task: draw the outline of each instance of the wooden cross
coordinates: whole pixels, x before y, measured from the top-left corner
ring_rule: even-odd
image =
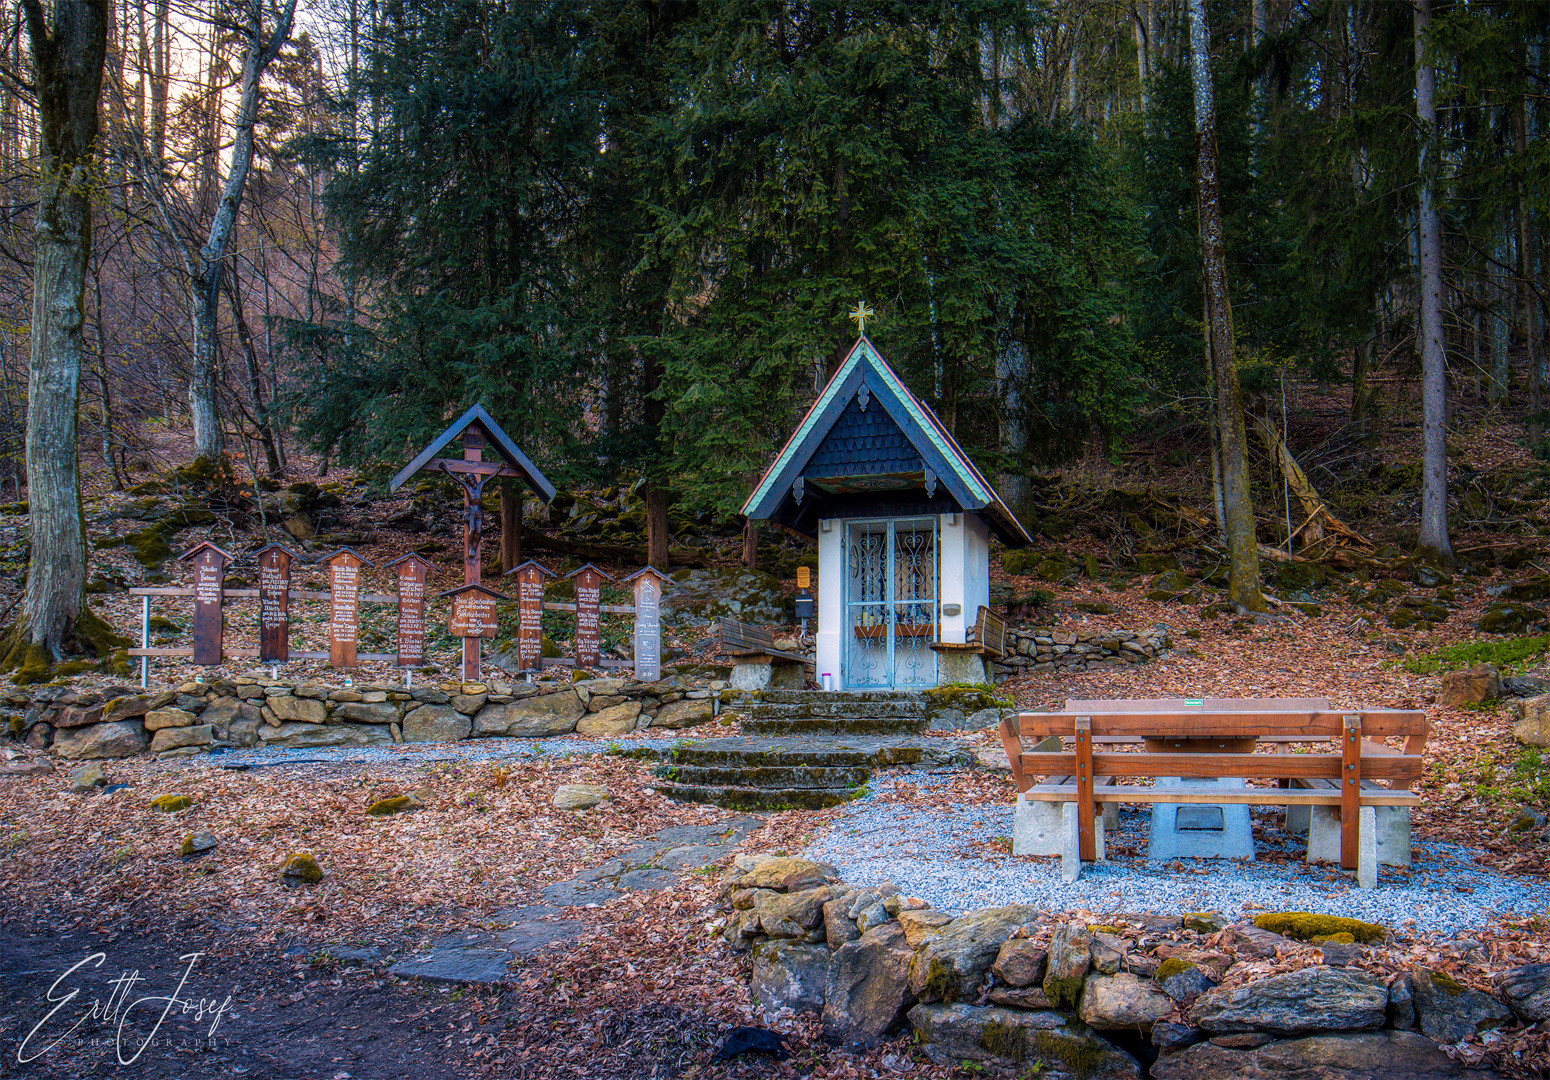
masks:
[[[522,474],[502,462],[484,462],[482,458],[485,441],[484,432],[478,424],[472,424],[463,433],[463,459],[435,458],[425,467],[442,471],[456,479],[464,491],[464,584],[478,584],[482,578],[481,546],[484,514],[482,504],[483,488],[488,481],[497,477],[516,477]]]
[[[217,666],[223,661],[223,618],[222,614],[224,569],[233,557],[209,541],[204,541],[179,556],[180,560],[192,561],[194,565],[194,640],[193,663],[202,666]]]

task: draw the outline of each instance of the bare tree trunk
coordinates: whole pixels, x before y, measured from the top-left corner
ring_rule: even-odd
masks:
[[[246,0],[246,42],[243,54],[240,100],[233,127],[233,144],[228,174],[204,244],[194,257],[190,273],[193,304],[193,360],[189,394],[194,456],[219,464],[224,446],[216,401],[217,373],[217,307],[227,248],[244,192],[254,153],[254,128],[259,104],[261,76],[289,36],[296,0],[288,0],[270,37],[263,38],[263,0]]]
[[[152,50],[153,62],[151,80],[151,134],[154,164],[159,168],[165,159],[170,75],[170,0],[156,0],[156,4],[152,35]]]
[[[1530,440],[1537,444],[1543,437],[1544,384],[1541,368],[1541,345],[1538,324],[1540,302],[1533,285],[1535,271],[1534,238],[1530,218],[1530,206],[1522,176],[1518,175],[1516,184],[1517,266],[1523,306],[1523,322],[1527,355],[1531,419],[1529,427]],[[1520,97],[1515,122],[1515,148],[1520,161],[1527,161],[1528,98],[1526,94]]]
[[[1489,322],[1491,330],[1491,374],[1488,400],[1493,404],[1502,404],[1508,400],[1510,377],[1510,353],[1512,310],[1514,301],[1513,292],[1509,284],[1507,267],[1511,265],[1512,253],[1512,223],[1509,217],[1503,224],[1503,231],[1498,245],[1496,262],[1489,266],[1490,289],[1489,294],[1493,302],[1485,308],[1485,317]]]
[[[645,506],[647,530],[647,563],[664,573],[670,567],[670,525],[668,511],[670,496],[666,490],[653,483],[648,483],[641,489]]]
[[[254,339],[246,319],[237,274],[225,275],[226,291],[239,341],[243,349],[250,392],[254,406],[253,415],[265,453],[267,470],[272,477],[281,476],[284,470],[278,447],[276,434],[269,405],[265,398],[265,391]]]
[[[517,481],[507,480],[500,487],[501,508],[500,557],[502,573],[506,573],[522,563],[522,533],[523,495]]]
[[[758,546],[760,527],[758,523],[750,518],[744,521],[742,536],[742,561],[745,568],[751,571],[758,571]]]
[[[80,499],[77,416],[82,365],[85,279],[92,241],[91,191],[96,177],[95,143],[99,125],[99,102],[105,62],[109,8],[105,0],[56,0],[52,33],[40,0],[22,0],[32,50],[40,133],[40,177],[36,212],[26,446],[31,547],[24,607],[25,632],[19,626],[6,667],[20,667],[28,679],[44,677],[47,667],[63,658],[66,643],[76,640],[83,614],[87,551]]]
[[[1209,53],[1210,33],[1202,0],[1189,0],[1191,57],[1197,142],[1197,203],[1204,275],[1205,330],[1211,362],[1221,460],[1221,485],[1229,564],[1228,601],[1248,610],[1264,610],[1265,604],[1262,594],[1253,509],[1249,489],[1245,421],[1237,366],[1218,184],[1214,100]]]
[[[1420,269],[1419,321],[1422,347],[1423,449],[1422,508],[1419,541],[1421,550],[1447,563],[1453,560],[1447,516],[1447,372],[1442,320],[1441,273],[1441,219],[1436,206],[1434,148],[1436,137],[1435,70],[1426,49],[1431,15],[1431,0],[1418,0],[1414,10],[1417,112],[1421,130],[1420,171],[1418,220]]]
[[[1355,424],[1361,423],[1366,413],[1367,384],[1371,371],[1371,360],[1376,340],[1372,334],[1366,334],[1357,344],[1354,352],[1352,378],[1352,397],[1350,411],[1350,423]]]

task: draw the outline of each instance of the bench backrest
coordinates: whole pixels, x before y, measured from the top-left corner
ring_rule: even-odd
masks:
[[[774,637],[767,629],[724,617],[718,620],[718,629],[722,650],[727,651],[768,652],[774,652]]]
[[[1298,708],[1318,699],[1250,699],[1242,710],[1233,709],[1230,699],[1214,699],[1210,708],[1175,705],[1174,701],[1144,702],[1140,710],[1048,713],[1022,713],[1003,722],[1002,736],[1019,790],[1027,790],[1035,776],[1065,776],[1079,772],[1079,757],[1090,761],[1090,776],[1178,777],[1225,777],[1338,780],[1356,774],[1359,779],[1390,780],[1403,787],[1421,777],[1423,747],[1430,727],[1424,712],[1417,710],[1331,710],[1327,708]],[[1102,736],[1162,740],[1221,740],[1226,743],[1259,738],[1277,742],[1335,743],[1334,753],[1257,754],[1238,752],[1096,751],[1093,743]],[[1023,749],[1053,736],[1076,743],[1074,750]],[[1404,737],[1403,751],[1367,741],[1387,737]]]
[[[997,659],[1003,659],[1006,655],[1006,624],[1004,619],[990,611],[988,607],[981,605],[978,610],[975,631],[976,638],[985,652]]]

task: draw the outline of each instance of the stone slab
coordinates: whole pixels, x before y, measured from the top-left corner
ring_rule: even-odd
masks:
[[[673,870],[646,868],[628,872],[618,879],[618,883],[622,888],[637,891],[657,891],[669,888],[678,882],[679,874]]]
[[[542,896],[545,903],[560,906],[583,906],[604,904],[621,895],[620,891],[600,884],[577,881],[566,881],[551,884],[544,889]]]
[[[1408,868],[1412,863],[1410,807],[1362,807],[1373,812],[1373,825],[1377,864]],[[1307,859],[1309,863],[1323,862],[1339,864],[1340,860],[1340,810],[1333,806],[1311,806],[1309,815]]]
[[[387,969],[393,974],[439,982],[466,983],[492,986],[501,984],[508,976],[508,966],[513,958],[512,952],[504,948],[488,948],[444,947],[401,961]]]

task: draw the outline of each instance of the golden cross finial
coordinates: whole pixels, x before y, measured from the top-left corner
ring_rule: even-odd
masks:
[[[859,337],[865,337],[865,321],[876,314],[863,300],[857,304],[849,313],[849,318],[857,322]]]

